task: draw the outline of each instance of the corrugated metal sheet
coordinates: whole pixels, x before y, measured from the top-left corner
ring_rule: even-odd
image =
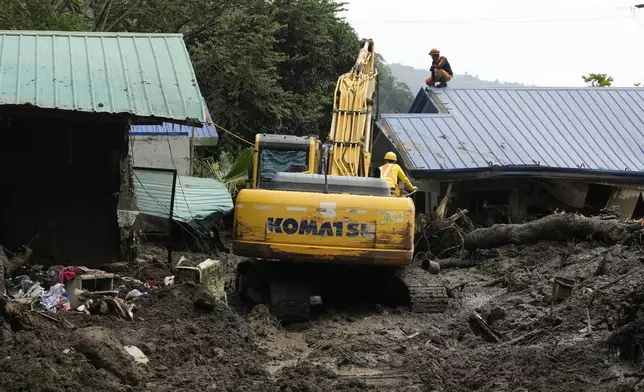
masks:
[[[189,126],[172,123],[165,122],[159,125],[135,125],[131,126],[130,130],[130,134],[136,136],[191,136],[193,127]]]
[[[218,217],[233,210],[233,201],[225,185],[216,180],[212,179],[184,176],[177,176],[174,201],[174,212],[173,216],[175,220],[186,222],[199,222],[204,226],[211,222],[214,217]],[[141,212],[148,215],[165,218],[169,216],[172,191],[172,174],[168,172],[142,170],[134,169],[134,186],[138,205]]]
[[[218,134],[204,100],[204,104],[206,121],[202,123],[203,127],[199,127],[165,122],[159,125],[133,125],[130,129],[130,134],[136,136],[191,136],[194,131],[194,136],[197,140],[197,144],[204,145],[216,145],[218,141]]]
[[[488,168],[492,166],[553,168],[562,169],[639,172],[644,170],[644,88],[510,88],[488,89],[434,89],[441,103],[449,110],[449,114],[383,114],[380,124],[382,130],[398,149],[407,168],[413,171],[455,171]]]
[[[90,33],[1,31],[0,36],[0,105],[31,105],[44,108],[106,113],[127,113],[141,117],[155,117],[179,121],[205,121],[205,113],[201,95],[187,50],[180,34],[168,35],[109,33]]]

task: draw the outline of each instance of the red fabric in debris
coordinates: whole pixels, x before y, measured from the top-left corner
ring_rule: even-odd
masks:
[[[75,277],[77,273],[86,273],[92,271],[85,267],[72,266],[68,266],[63,268],[59,271],[58,278],[59,283],[63,284],[70,280],[71,280]]]

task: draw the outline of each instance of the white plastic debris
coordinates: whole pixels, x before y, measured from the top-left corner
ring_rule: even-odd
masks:
[[[164,285],[167,286],[174,284],[174,282],[175,276],[169,276],[164,278]]]
[[[133,357],[136,363],[142,364],[146,364],[150,361],[147,357],[138,347],[134,346],[124,346],[125,350]]]
[[[41,296],[42,302],[47,310],[54,312],[56,311],[56,307],[65,293],[65,287],[59,283],[51,287],[47,292],[42,293]]]
[[[133,289],[127,294],[125,299],[128,300],[140,297],[148,294],[146,293],[148,292],[142,292],[137,289]]]

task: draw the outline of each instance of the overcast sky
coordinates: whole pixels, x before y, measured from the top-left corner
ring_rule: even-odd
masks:
[[[614,86],[632,86],[636,82],[644,82],[644,9],[633,10],[632,5],[644,3],[644,0],[542,0],[536,1],[514,0],[345,0],[348,4],[345,16],[361,37],[375,39],[376,48],[387,60],[425,69],[429,67],[428,49],[436,46],[449,60],[456,74],[468,72],[483,79],[518,82],[543,86],[584,86],[581,75],[585,73],[607,73],[615,78]]]

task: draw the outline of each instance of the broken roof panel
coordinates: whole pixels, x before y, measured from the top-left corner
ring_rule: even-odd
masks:
[[[194,136],[194,144],[200,146],[213,146],[217,144],[218,140],[218,134],[207,107],[204,99],[204,104],[206,121],[202,123],[202,127],[178,124],[165,122],[158,125],[134,125],[130,127],[130,135],[137,136]]]
[[[205,111],[201,95],[187,50],[181,34],[152,34],[106,33],[28,31],[0,31],[0,105],[31,105],[42,108],[116,114],[125,113],[139,117],[152,117],[183,122],[205,122]]]
[[[225,184],[214,179],[185,176],[177,176],[174,190],[173,219],[179,221],[189,223],[194,222],[205,228],[210,228],[213,222],[233,209],[233,200]],[[137,203],[141,213],[166,219],[170,214],[172,194],[172,182],[173,176],[172,171],[161,171],[153,169],[134,168],[134,187],[137,199]]]
[[[511,88],[455,89],[433,89],[436,99],[448,110],[449,114],[428,114],[416,113],[383,115],[378,125],[397,148],[406,167],[414,172],[469,171],[486,170],[492,168],[533,168],[563,170],[582,170],[639,173],[644,170],[644,88]],[[428,94],[423,90],[418,94]]]

